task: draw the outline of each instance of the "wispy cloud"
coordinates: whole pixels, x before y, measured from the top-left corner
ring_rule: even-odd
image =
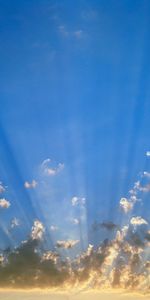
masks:
[[[0,208],[2,208],[6,209],[10,207],[10,202],[4,198],[0,199]]]
[[[37,181],[33,180],[31,181],[33,182],[28,182],[27,180],[24,184],[24,187],[27,189],[32,189],[36,188],[37,184],[38,184]]]
[[[61,35],[66,38],[71,38],[71,37],[76,39],[80,39],[84,37],[85,34],[83,30],[79,28],[80,29],[72,30],[68,30],[68,28],[64,25],[60,25],[59,27],[58,25],[58,30]]]
[[[16,227],[20,226],[20,220],[16,218],[13,218],[11,222],[11,227],[12,229]]]
[[[0,194],[5,192],[5,188],[3,184],[2,183],[1,181],[0,184]]]
[[[72,206],[83,205],[85,205],[86,199],[87,198],[74,196],[71,200]]]
[[[48,176],[54,176],[61,172],[64,168],[64,164],[62,163],[57,163],[59,164],[55,167],[52,166],[52,161],[49,157],[48,159],[44,160],[42,163],[41,167],[44,174]]]
[[[57,231],[58,230],[58,226],[52,225],[50,227],[51,232],[52,231]]]

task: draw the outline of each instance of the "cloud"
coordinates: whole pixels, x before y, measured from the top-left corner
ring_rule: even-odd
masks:
[[[35,220],[33,225],[32,227],[31,234],[31,238],[34,240],[42,240],[43,236],[43,235],[45,231],[44,225],[39,220]]]
[[[80,197],[74,196],[71,200],[72,206],[83,205],[85,205],[86,199],[84,197]]]
[[[111,222],[104,222],[100,223],[100,226],[110,231],[111,231],[117,228],[118,226],[114,223],[110,221]]]
[[[145,177],[150,178],[150,173],[146,171],[143,172],[143,177]]]
[[[133,202],[128,201],[128,199],[126,198],[121,198],[120,201],[120,207],[125,211],[123,212],[127,213],[132,210],[133,206]]]
[[[150,151],[147,151],[146,154],[147,157],[150,157]]]
[[[130,224],[135,226],[144,225],[148,225],[148,222],[140,216],[136,216],[138,217],[132,217],[130,221]]]
[[[0,194],[5,192],[5,188],[2,183],[1,181],[0,183]]]
[[[101,228],[103,228],[109,231],[113,231],[113,230],[117,229],[118,225],[117,225],[114,223],[110,221],[105,222],[103,221],[102,223],[98,223],[96,220],[92,225],[93,232],[94,231],[96,231],[100,229]]]
[[[31,183],[30,184],[27,180],[24,184],[24,187],[27,189],[31,189],[34,188],[32,189],[36,188],[37,184],[38,183],[34,180],[33,179]]]
[[[83,30],[76,30],[78,31],[74,31],[73,34],[77,39],[81,39],[83,36]]]
[[[72,248],[79,243],[79,240],[68,240],[66,241],[62,240],[58,240],[56,244],[57,249],[58,248],[71,249]]]
[[[84,35],[84,33],[82,29],[72,30],[68,30],[65,25],[59,25],[58,28],[59,33],[64,37],[66,38],[70,38],[72,37],[77,39],[81,39]]]
[[[57,231],[58,229],[58,227],[54,225],[51,225],[50,228],[51,231]]]
[[[59,163],[56,167],[52,167],[51,165],[52,163],[51,159],[47,158],[49,159],[44,160],[41,166],[43,171],[45,175],[50,176],[54,176],[61,172],[64,168],[64,164],[63,163]]]
[[[10,202],[4,198],[0,199],[0,208],[5,208],[6,209],[10,207]]]
[[[20,226],[20,222],[19,219],[15,218],[13,218],[11,222],[11,228],[12,228]]]
[[[52,261],[56,264],[57,260],[58,260],[59,254],[55,252],[51,251],[47,251],[42,255],[41,260],[42,262],[45,261],[51,260]]]
[[[72,218],[71,220],[72,224],[77,225],[80,223],[79,219],[75,218]]]

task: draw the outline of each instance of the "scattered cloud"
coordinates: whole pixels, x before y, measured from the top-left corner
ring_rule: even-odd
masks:
[[[37,184],[37,181],[33,180],[31,181],[33,182],[29,182],[27,181],[24,183],[24,187],[27,189],[32,189],[36,188]]]
[[[71,200],[72,206],[83,205],[85,205],[86,199],[85,197],[80,197],[74,196]]]
[[[128,201],[128,199],[126,198],[121,198],[120,201],[120,206],[123,210],[126,214],[127,213],[132,210],[133,206],[133,202]]]
[[[150,151],[147,151],[146,154],[147,157],[150,157]]]
[[[71,220],[72,224],[77,225],[80,223],[79,219],[75,218],[72,218]]]
[[[68,30],[66,26],[64,25],[60,25],[59,27],[58,25],[58,30],[61,35],[66,38],[70,38],[73,37],[77,39],[79,39],[83,38],[84,34],[83,30],[82,29],[72,30]]]
[[[61,172],[64,168],[64,164],[63,163],[59,163],[56,167],[52,167],[52,161],[49,157],[48,159],[44,160],[41,166],[44,174],[48,176],[54,176]]]
[[[71,249],[72,248],[79,243],[79,240],[65,240],[67,241],[62,240],[58,240],[56,244],[57,249],[58,248]]]
[[[118,226],[114,223],[110,221],[111,222],[104,222],[100,223],[100,226],[110,231],[115,230]]]
[[[31,234],[31,238],[34,240],[42,240],[43,236],[43,235],[45,231],[44,225],[39,220],[35,220],[33,225],[32,227]]]
[[[5,188],[3,184],[2,183],[1,181],[0,184],[0,194],[5,192]]]
[[[6,209],[10,207],[10,202],[4,198],[0,199],[0,208],[2,208]]]
[[[132,217],[130,221],[130,225],[131,224],[135,226],[144,225],[148,225],[148,222],[140,216],[136,216],[138,217]]]
[[[51,225],[50,228],[51,231],[57,231],[58,229],[58,227],[54,225]]]
[[[19,219],[15,218],[13,218],[11,222],[11,227],[12,229],[16,227],[20,226],[20,223]]]

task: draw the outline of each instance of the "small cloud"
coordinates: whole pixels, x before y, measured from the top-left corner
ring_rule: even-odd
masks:
[[[24,183],[24,187],[27,189],[32,189],[36,188],[37,184],[38,183],[34,180],[33,179],[31,183],[27,181]]]
[[[83,30],[76,30],[78,31],[74,31],[73,34],[77,39],[81,39],[83,36]]]
[[[42,256],[41,261],[43,261],[41,262],[50,260],[53,261],[55,264],[57,262],[59,255],[60,254],[50,251],[46,251]]]
[[[34,240],[42,240],[43,236],[43,235],[45,231],[44,225],[39,220],[35,220],[33,226],[32,225],[31,238]]]
[[[54,225],[51,225],[50,228],[51,231],[57,231],[58,229],[58,227]]]
[[[2,183],[1,181],[0,183],[0,194],[5,192],[5,188]]]
[[[112,222],[103,222],[99,224],[101,225],[99,226],[103,227],[108,230],[111,231],[117,228],[118,226]]]
[[[50,176],[54,176],[61,172],[64,168],[64,164],[63,163],[59,163],[56,167],[52,167],[51,164],[52,163],[51,159],[47,158],[49,159],[44,160],[41,166],[42,166],[42,169],[45,175]]]
[[[96,10],[90,9],[88,10],[86,10],[82,12],[81,17],[86,21],[91,21],[96,20],[98,16],[98,12]]]
[[[75,218],[74,218],[71,220],[72,224],[77,225],[80,223],[79,219]]]
[[[148,225],[148,222],[140,216],[136,216],[138,217],[132,217],[130,221],[130,224],[134,226],[144,225]]]
[[[79,243],[79,240],[69,240],[65,241],[63,240],[59,240],[58,242],[57,240],[56,247],[59,248],[70,249],[74,247],[75,245]]]
[[[147,157],[150,157],[150,151],[147,151],[146,154]]]
[[[15,218],[13,218],[11,222],[11,228],[14,229],[12,228],[20,226],[20,222],[19,219]]]
[[[71,200],[72,206],[83,205],[85,205],[86,199],[84,197],[80,197],[74,196]]]
[[[10,202],[4,198],[0,199],[0,208],[5,208],[6,209],[10,207]]]
[[[145,177],[150,178],[150,173],[146,171],[143,172],[143,177]]]
[[[129,199],[125,198],[121,198],[120,201],[120,207],[125,211],[123,212],[127,213],[132,210],[133,206],[133,203],[127,200]]]
[[[68,37],[69,36],[69,32],[67,31],[65,26],[64,25],[60,25],[59,27],[58,25],[58,29],[61,34],[65,37]]]

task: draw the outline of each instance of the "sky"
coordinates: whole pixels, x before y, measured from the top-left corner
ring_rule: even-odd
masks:
[[[68,1],[44,0],[21,1],[0,0],[0,156],[0,237],[1,265],[0,276],[12,262],[12,255],[14,260],[18,259],[17,252],[22,258],[24,252],[29,251],[30,255],[37,253],[36,262],[47,260],[57,261],[57,254],[61,259],[69,261],[66,272],[70,272],[70,260],[78,259],[77,264],[82,264],[86,270],[85,256],[94,260],[100,252],[106,258],[103,271],[111,283],[116,284],[112,277],[111,272],[118,268],[117,253],[122,257],[125,247],[124,242],[130,245],[130,257],[124,259],[125,268],[130,267],[133,274],[133,256],[139,259],[139,264],[134,271],[139,276],[147,276],[146,288],[149,284],[150,277],[148,267],[150,263],[149,243],[150,239],[149,217],[150,201],[150,140],[149,136],[150,104],[150,55],[150,2],[146,0],[107,0]],[[11,275],[8,284],[14,284],[18,281],[16,274]],[[93,270],[90,264],[91,275]]]

